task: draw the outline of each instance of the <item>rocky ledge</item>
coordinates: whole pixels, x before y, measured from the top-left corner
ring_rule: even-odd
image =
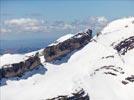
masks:
[[[31,56],[26,60],[16,63],[6,65],[2,66],[1,65],[0,72],[0,79],[2,78],[6,78],[20,76],[24,73],[37,67],[40,65],[41,65],[40,56],[45,56],[44,57],[46,62],[50,62],[59,58],[75,50],[79,49],[83,47],[90,42],[90,41],[92,37],[92,30],[89,29],[87,32],[79,33],[64,41],[55,45],[49,46],[45,48],[42,55],[40,55],[39,51],[38,53],[37,53],[33,56]]]
[[[68,39],[62,42],[57,44],[57,45],[48,46],[48,47],[44,49],[44,54],[43,54],[46,61],[46,62],[50,62],[59,58],[75,50],[79,49],[83,47],[90,42],[90,41],[92,37],[92,30],[89,29],[87,32],[79,33]]]
[[[38,57],[38,53],[34,56],[32,56],[28,58],[28,59],[21,62],[11,64],[7,65],[6,65],[0,69],[0,78],[7,78],[11,77],[20,76],[25,72],[33,69],[39,66],[40,64],[41,66],[39,55]]]

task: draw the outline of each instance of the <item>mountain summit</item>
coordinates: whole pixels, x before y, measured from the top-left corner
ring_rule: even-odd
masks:
[[[35,100],[133,100],[134,96],[134,69],[133,67],[134,63],[133,58],[134,60],[134,16],[129,18],[125,18],[116,20],[110,23],[100,32],[96,36],[92,37],[91,32],[93,31],[89,30],[87,32],[79,33],[75,35],[68,35],[61,38],[57,40],[57,41],[46,48],[41,50],[22,55],[16,54],[10,55],[12,54],[6,54],[0,57],[1,61],[2,61],[1,66],[0,72],[1,78],[1,84],[0,88],[2,92],[1,91],[1,96],[2,100],[30,100],[28,99]],[[21,71],[15,68],[19,68],[23,69],[23,73],[13,75],[9,72],[15,71],[19,73]],[[17,63],[16,67],[12,66]],[[5,74],[7,70],[8,74]]]

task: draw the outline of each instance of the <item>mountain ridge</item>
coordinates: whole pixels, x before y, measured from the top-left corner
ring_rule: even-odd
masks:
[[[88,95],[91,100],[114,100],[112,99],[119,100],[133,100],[134,96],[133,95],[134,90],[133,86],[133,82],[134,78],[133,79],[134,68],[132,67],[134,64],[133,60],[134,58],[133,39],[134,33],[134,17],[129,17],[131,18],[126,18],[117,20],[110,23],[97,35],[93,37],[89,43],[81,49],[74,53],[68,60],[68,61],[58,65],[51,63],[43,62],[45,61],[43,55],[40,59],[43,65],[47,70],[44,75],[40,74],[35,74],[27,79],[23,80],[16,81],[10,80],[7,81],[7,85],[3,86],[0,87],[2,91],[4,91],[8,90],[7,92],[3,92],[2,95],[2,100],[5,100],[10,98],[10,100],[26,100],[30,99],[35,100],[45,99],[54,100],[59,100],[60,98],[55,99],[51,99],[51,98],[55,98],[59,96],[70,95],[70,93],[75,93],[76,90],[78,94],[79,90],[83,89]],[[17,91],[21,91],[21,92],[17,97],[16,95]],[[125,49],[125,54],[122,54],[122,48]],[[125,41],[128,39],[129,43]],[[14,90],[15,91],[11,94],[12,93],[10,92]],[[77,98],[76,100],[82,100],[78,98]],[[130,49],[128,48],[133,47]],[[23,86],[23,88],[20,87]],[[123,47],[122,45],[123,42]],[[13,85],[15,84],[16,86]],[[23,99],[22,97],[23,94]]]

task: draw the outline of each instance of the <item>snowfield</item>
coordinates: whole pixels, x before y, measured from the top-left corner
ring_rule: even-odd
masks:
[[[130,81],[126,80],[126,78],[134,74],[134,48],[128,51],[123,55],[119,54],[114,48],[115,44],[116,45],[125,39],[130,38],[128,37],[134,36],[134,17],[130,17],[116,20],[108,24],[101,32],[98,36],[94,36],[91,42],[89,43],[83,48],[76,52],[69,58],[67,62],[62,61],[63,63],[58,64],[46,63],[43,56],[40,57],[42,62],[43,66],[46,70],[44,74],[41,74],[39,68],[39,73],[34,74],[26,79],[17,79],[19,80],[10,79],[6,81],[6,85],[0,86],[1,93],[1,100],[44,100],[62,95],[69,95],[75,91],[77,91],[80,89],[84,89],[86,93],[90,96],[90,100],[134,100],[134,83]],[[6,54],[0,57],[1,62],[0,66],[11,63],[17,62],[23,60],[27,54],[23,55],[16,54],[10,55],[12,54]],[[72,36],[71,34],[66,36],[59,39],[58,42],[61,42]],[[128,82],[127,84],[123,84],[122,81]],[[5,80],[4,78],[1,82]],[[29,53],[29,55],[33,53]]]

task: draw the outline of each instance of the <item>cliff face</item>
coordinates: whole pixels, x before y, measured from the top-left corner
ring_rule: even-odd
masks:
[[[134,96],[134,66],[133,68],[134,63],[133,59],[134,59],[134,30],[134,18],[124,18],[110,23],[103,29],[99,35],[92,38],[91,40],[86,37],[90,37],[91,34],[81,33],[76,34],[78,35],[71,35],[71,37],[64,37],[59,39],[54,43],[45,49],[42,49],[33,53],[29,54],[32,55],[39,51],[38,55],[41,60],[43,67],[47,68],[46,74],[36,74],[32,76],[28,79],[23,80],[19,81],[7,81],[7,84],[4,86],[0,86],[1,91],[7,91],[5,92],[1,92],[1,96],[2,100],[30,100],[28,99],[35,100],[92,100],[133,100]],[[64,54],[68,54],[71,50],[76,50],[77,52],[73,54],[69,53],[69,55],[72,54],[66,63],[59,64],[51,63],[50,65],[49,61],[55,60],[59,57],[61,58],[60,62],[64,62],[64,60],[61,56]],[[5,58],[9,61],[3,65],[12,63],[16,63],[18,62],[13,62],[12,58],[14,58],[13,53],[12,57],[5,55],[8,57],[1,57]],[[15,59],[19,62],[24,61],[23,59],[17,60],[20,57],[24,57],[28,55],[20,55]],[[48,56],[47,56],[43,55],[48,48]],[[54,57],[45,62],[47,57],[51,57],[49,56]],[[1,83],[4,84],[7,79],[2,79]],[[54,48],[52,53],[49,49],[49,48]],[[62,55],[60,55],[62,49],[64,52]],[[92,41],[86,45],[85,44],[90,41]],[[22,92],[18,95],[18,91]],[[62,47],[61,50],[57,47]],[[82,47],[84,46],[84,48],[77,50]],[[16,79],[22,79],[21,77]],[[45,60],[44,57],[45,56]]]
[[[7,78],[16,76],[20,76],[25,72],[33,69],[42,64],[40,62],[40,57],[39,59],[38,54],[34,55],[36,56],[32,56],[27,59],[27,60],[20,62],[7,65],[8,66],[10,67],[4,67],[0,69],[0,78],[5,78],[3,77]]]
[[[53,45],[48,47],[44,49],[44,54],[43,54],[46,61],[46,62],[50,62],[57,59],[58,58],[63,56],[75,50],[79,49],[83,47],[90,42],[90,41],[92,37],[92,30],[88,30],[88,31],[84,33],[83,31],[83,33],[79,33],[68,39],[62,42],[57,44],[58,45]]]
[[[92,30],[88,30],[87,32],[83,33],[79,33],[66,40],[55,45],[50,46],[44,49],[43,53],[44,54],[40,55],[38,51],[34,56],[30,56],[28,59],[17,63],[14,63],[10,62],[13,64],[4,65],[0,70],[0,78],[5,78],[3,77],[7,78],[11,77],[20,76],[24,73],[37,67],[40,65],[41,65],[40,56],[45,56],[44,57],[46,62],[50,62],[57,59],[62,56],[63,56],[77,49],[79,49],[83,47],[90,42],[90,41],[92,37]]]

